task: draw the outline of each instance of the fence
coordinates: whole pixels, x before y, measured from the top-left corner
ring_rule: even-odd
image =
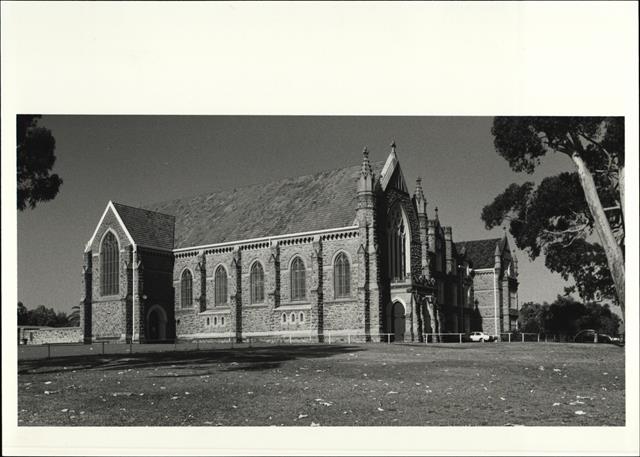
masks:
[[[376,337],[363,333],[353,333],[327,332],[323,335],[297,333],[274,335],[244,336],[239,342],[235,336],[198,338],[151,344],[125,343],[117,341],[103,341],[90,344],[76,343],[54,343],[38,345],[18,345],[18,360],[40,359],[58,357],[89,355],[103,355],[145,353],[177,351],[190,351],[238,348],[247,348],[280,344],[357,344],[368,343],[387,344],[403,342],[390,333],[381,333]],[[536,333],[500,333],[498,340],[511,343],[522,342],[561,342],[558,338]],[[463,343],[470,342],[469,333],[427,333],[422,335],[423,344],[436,343]]]
[[[506,333],[499,333],[499,340],[505,342],[548,342],[541,338],[545,338],[539,333],[523,333],[510,332]]]
[[[38,345],[18,345],[18,360],[46,359],[48,358],[89,355],[103,355],[183,351],[192,351],[237,348],[247,348],[280,344],[341,344],[364,343],[378,343],[393,342],[393,334],[381,334],[380,338],[373,339],[370,335],[362,333],[340,334],[325,333],[320,339],[317,334],[285,334],[279,335],[245,336],[239,341],[234,337],[216,337],[196,338],[188,340],[148,344],[126,343],[118,341],[102,341],[89,344],[77,343],[50,343]]]

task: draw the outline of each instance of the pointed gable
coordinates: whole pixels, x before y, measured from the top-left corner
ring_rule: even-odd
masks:
[[[393,143],[391,152],[388,157],[382,169],[380,180],[383,191],[389,188],[394,188],[408,194],[408,189],[400,167],[395,148],[395,143]]]

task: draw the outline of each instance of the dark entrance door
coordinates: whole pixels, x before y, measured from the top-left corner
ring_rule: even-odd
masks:
[[[393,303],[393,324],[394,342],[400,342],[404,341],[405,329],[405,313],[404,306],[398,302]]]
[[[149,340],[158,340],[160,335],[159,334],[160,317],[157,310],[152,310],[150,314],[148,319],[149,327]]]

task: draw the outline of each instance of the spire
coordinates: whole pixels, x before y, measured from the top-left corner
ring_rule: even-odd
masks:
[[[364,176],[369,175],[373,175],[373,173],[371,165],[369,159],[369,152],[366,146],[365,146],[363,150],[363,160],[361,170],[361,174]]]
[[[414,198],[416,205],[418,214],[426,214],[426,206],[427,204],[422,187],[422,178],[418,177],[416,181],[416,188],[414,194]]]
[[[391,153],[395,155],[396,155],[396,147],[395,138],[390,145],[391,149]]]
[[[496,247],[494,253],[494,268],[499,269],[501,268],[502,264],[501,254],[501,250],[500,246],[501,242],[496,242]]]
[[[358,194],[373,194],[373,173],[371,165],[369,159],[369,152],[366,146],[363,150],[363,157],[361,169],[361,174],[358,183]]]
[[[438,207],[435,207],[435,219],[438,220],[439,220],[438,209]]]

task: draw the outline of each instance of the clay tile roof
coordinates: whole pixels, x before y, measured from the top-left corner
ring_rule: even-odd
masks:
[[[500,238],[493,238],[491,239],[466,241],[454,243],[458,252],[462,253],[463,252],[474,268],[493,268],[495,264],[495,254],[496,244],[500,243],[504,240]],[[503,247],[501,243],[501,251]]]
[[[174,249],[217,243],[348,226],[354,225],[357,203],[357,181],[362,165],[356,165],[350,167],[325,171],[312,175],[286,178],[275,182],[219,191],[187,198],[147,205],[147,209],[156,212],[173,215],[175,219],[175,236]],[[378,179],[383,162],[373,162],[372,167]]]
[[[113,202],[113,205],[120,216],[124,224],[136,243],[144,246],[170,250],[174,248],[174,225],[175,219],[173,216],[139,208],[137,208]]]

